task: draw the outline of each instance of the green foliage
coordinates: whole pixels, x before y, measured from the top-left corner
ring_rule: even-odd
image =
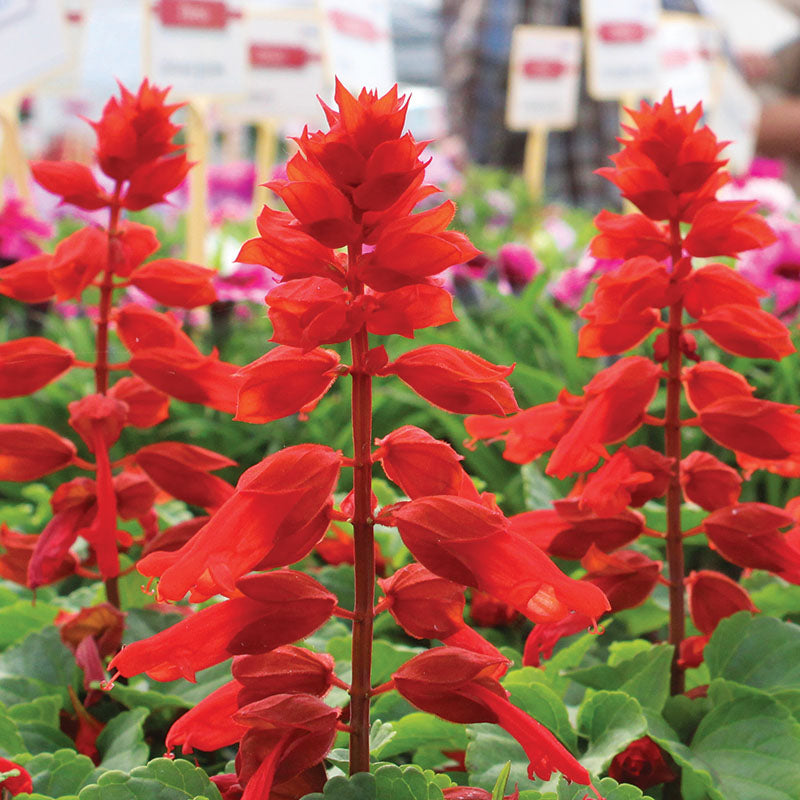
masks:
[[[82,788],[97,780],[102,770],[96,767],[87,756],[79,754],[74,749],[59,749],[54,752],[41,753],[28,760],[23,760],[22,764],[31,776],[35,792],[41,796],[59,798],[77,795]]]
[[[332,778],[326,783],[323,793],[306,794],[303,800],[443,800],[442,789],[452,784],[446,776],[437,775],[429,770],[422,770],[415,766],[400,767],[393,765],[380,765],[372,774],[359,773],[349,778],[339,776]]]
[[[149,713],[148,708],[137,708],[117,714],[106,726],[97,738],[97,746],[101,756],[101,767],[108,770],[119,770],[128,772],[134,768],[146,764],[149,754],[149,747],[144,740],[143,724]]]

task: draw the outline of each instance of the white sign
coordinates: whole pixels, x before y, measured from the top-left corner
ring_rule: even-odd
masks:
[[[554,129],[569,129],[576,125],[581,63],[581,34],[578,28],[539,26],[516,26],[513,31],[509,72],[509,83],[506,111],[506,125],[513,130],[529,130],[535,127]]]
[[[61,65],[67,58],[67,53],[63,18],[51,0],[0,0],[0,94],[22,89]]]
[[[587,90],[595,99],[617,99],[630,94],[649,94],[657,87],[659,66],[657,32],[661,10],[660,0],[583,0],[583,23],[587,49]]]
[[[323,64],[322,33],[318,18],[285,17],[264,15],[248,17],[245,40],[247,60],[245,115],[253,119],[322,121],[322,114],[317,95],[325,94],[326,84]]]
[[[246,53],[241,5],[223,0],[159,0],[150,7],[147,23],[148,39],[145,50],[146,73],[155,84],[172,86],[173,94],[187,97],[240,95],[243,91],[246,69]]]
[[[699,102],[703,102],[705,111],[709,110],[712,99],[712,85],[716,69],[721,66],[721,40],[718,30],[706,21],[693,15],[664,13],[659,31],[659,48],[661,65],[660,80],[656,96],[659,100],[671,89],[675,104],[692,108]]]
[[[363,87],[385,93],[396,82],[391,32],[389,0],[324,0],[322,6],[325,17],[325,33],[330,70],[351,92],[356,93]]]
[[[723,157],[729,159],[728,169],[734,173],[746,171],[753,159],[760,116],[760,101],[744,80],[727,62],[720,71],[716,84],[714,94],[715,99],[708,118],[708,125],[714,131],[718,140],[731,142],[722,153]]]

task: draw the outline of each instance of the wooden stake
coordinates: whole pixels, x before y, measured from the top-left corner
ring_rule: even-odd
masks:
[[[277,135],[275,123],[270,120],[261,120],[256,123],[255,154],[256,171],[257,179],[253,197],[253,211],[255,218],[259,215],[263,206],[268,200],[269,190],[261,185],[271,179],[272,173],[277,157]]]
[[[0,200],[3,196],[3,183],[7,175],[11,177],[15,185],[17,193],[24,200],[29,201],[31,196],[28,167],[22,146],[18,114],[22,96],[18,93],[11,93],[0,98],[0,126],[2,126],[2,146],[0,150]]]
[[[209,151],[209,135],[205,120],[208,108],[206,101],[196,100],[187,105],[188,117],[186,129],[187,139],[187,155],[190,161],[195,163],[189,173],[189,205],[186,229],[186,258],[190,263],[205,264],[205,237],[208,224],[207,179]]]
[[[547,147],[547,128],[537,127],[528,131],[525,147],[523,166],[523,176],[532,199],[539,201],[543,199],[546,167]]]

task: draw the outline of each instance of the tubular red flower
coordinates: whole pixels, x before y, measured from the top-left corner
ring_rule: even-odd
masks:
[[[55,290],[50,281],[49,270],[53,260],[53,256],[45,253],[40,253],[3,268],[0,272],[0,294],[27,303],[39,303],[48,301],[54,296]]]
[[[0,480],[18,481],[18,482],[35,480],[70,465],[77,454],[74,444],[68,440],[39,425],[25,424],[0,425]]]
[[[6,790],[12,796],[19,794],[33,792],[33,785],[31,776],[25,769],[15,762],[0,756],[0,772],[6,773],[14,771],[19,773],[6,778],[0,782],[0,788],[5,794]]]
[[[684,281],[683,303],[688,313],[698,319],[711,310],[730,305],[750,307],[754,309],[760,308],[759,299],[766,296],[766,292],[756,286],[732,269],[722,264],[708,264],[693,271]]]
[[[549,779],[553,771],[558,770],[569,780],[590,786],[591,780],[589,774],[554,736],[543,726],[509,702],[505,691],[496,680],[497,667],[503,664],[497,657],[484,656],[455,648],[447,647],[434,649],[414,657],[393,674],[393,680],[399,693],[420,709],[458,723],[493,722],[499,724],[522,745],[530,761],[528,770],[530,778]]]
[[[210,304],[216,301],[217,297],[212,281],[217,271],[176,259],[166,258],[152,261],[135,269],[130,278],[131,284],[164,305],[189,309]]]
[[[66,203],[87,210],[96,210],[110,205],[110,198],[98,183],[87,165],[73,161],[66,160],[57,162],[43,161],[33,161],[30,165],[34,180],[47,191],[60,196],[62,204]]]
[[[766,358],[778,360],[796,351],[787,327],[771,314],[758,308],[731,304],[724,306],[719,306],[701,316],[695,326],[702,330],[714,341],[724,349],[734,354],[752,358]]]
[[[519,410],[510,385],[504,380],[514,368],[497,366],[469,352],[445,345],[427,345],[404,354],[383,369],[381,374],[395,374],[421,396],[433,404],[451,412],[467,414],[508,414]]]
[[[674,781],[677,777],[667,763],[661,750],[655,742],[646,736],[636,740],[627,746],[625,750],[615,756],[609,768],[609,776],[620,782],[632,784],[642,790],[646,790],[654,786]]]
[[[4,398],[25,396],[37,391],[60,376],[72,366],[75,359],[73,353],[49,340],[39,337],[25,337],[0,344],[0,397]]]
[[[721,573],[709,570],[691,571],[686,581],[689,611],[694,625],[703,634],[708,635],[712,634],[721,620],[745,609],[753,614],[758,612],[746,590],[730,578]]]
[[[724,464],[711,454],[700,451],[695,451],[682,460],[680,475],[681,486],[686,499],[697,504],[706,510],[711,511],[736,503],[740,495],[742,478],[734,469]]]
[[[684,384],[687,399],[691,407],[695,412],[699,412],[717,400],[726,397],[749,398],[755,389],[746,380],[743,376],[722,365],[715,362],[703,361],[683,371],[682,379]]]

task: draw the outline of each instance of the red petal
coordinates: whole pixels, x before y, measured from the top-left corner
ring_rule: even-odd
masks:
[[[71,204],[87,210],[96,210],[109,205],[109,198],[107,194],[96,181],[90,169],[86,165],[72,161],[53,162],[49,161],[31,162],[31,170],[37,183],[50,192],[62,197],[62,202]]]
[[[152,261],[136,269],[130,279],[130,283],[163,305],[190,309],[216,302],[217,296],[212,281],[216,271],[176,259],[166,258]]]
[[[25,396],[39,390],[69,369],[74,362],[74,354],[47,339],[39,337],[28,337],[0,344],[0,397],[4,398]]]

